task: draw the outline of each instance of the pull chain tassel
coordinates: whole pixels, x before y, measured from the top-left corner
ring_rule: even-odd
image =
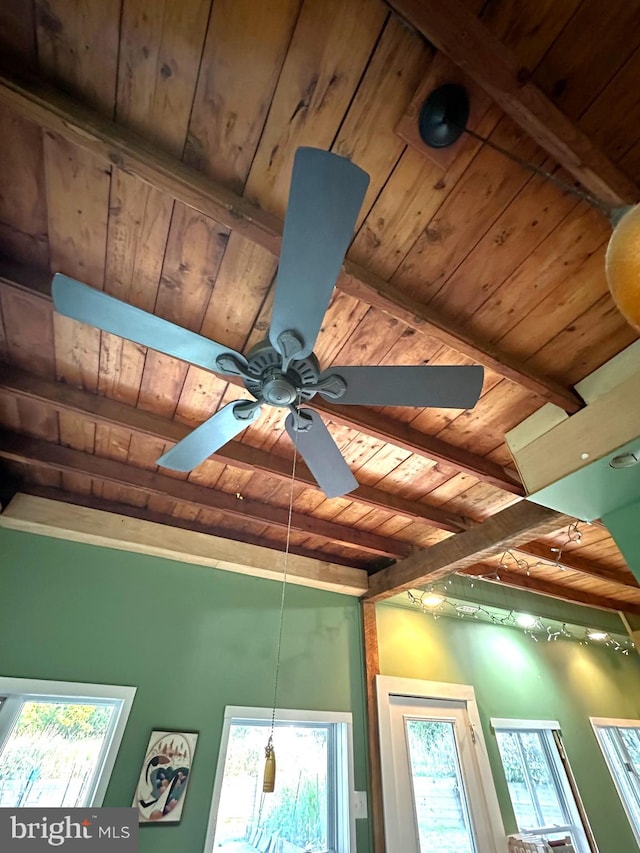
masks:
[[[263,793],[273,793],[275,785],[276,763],[275,752],[273,746],[271,737],[270,736],[267,745],[265,748],[265,756],[266,756],[263,780]]]

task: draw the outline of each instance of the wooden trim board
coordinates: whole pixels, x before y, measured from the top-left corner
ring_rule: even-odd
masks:
[[[171,527],[116,514],[18,493],[0,516],[0,527],[77,542],[159,557],[266,579],[282,581],[284,558],[283,553],[263,547]],[[288,583],[360,597],[369,588],[366,571],[290,554],[287,575]]]
[[[637,372],[579,412],[559,424],[514,453],[514,458],[528,494],[533,494],[604,457],[638,437],[640,433],[640,372]]]
[[[640,339],[636,341],[626,348],[584,379],[575,385],[575,389],[587,404],[592,404],[603,395],[610,392],[618,385],[640,372]]]
[[[362,601],[361,608],[363,630],[364,660],[366,691],[367,732],[369,767],[370,815],[374,853],[385,853],[385,838],[381,764],[376,685],[376,679],[380,674],[377,625],[375,603]]]
[[[521,450],[542,435],[557,426],[568,418],[566,412],[553,404],[547,403],[515,427],[505,434],[505,441],[514,459]]]

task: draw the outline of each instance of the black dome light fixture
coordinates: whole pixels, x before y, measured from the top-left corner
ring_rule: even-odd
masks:
[[[465,131],[469,119],[470,109],[468,94],[462,85],[450,83],[435,89],[426,99],[420,111],[418,120],[420,137],[431,148],[448,148],[457,141]]]
[[[570,184],[548,171],[519,157],[491,140],[482,136],[467,126],[470,113],[469,97],[463,85],[448,82],[433,90],[426,99],[418,115],[418,128],[421,139],[429,148],[440,149],[449,147],[456,143],[464,133],[488,146],[525,169],[554,184],[560,189],[586,202],[603,214],[611,224],[613,231],[606,253],[605,269],[608,286],[613,299],[625,320],[640,332],[640,204],[624,206],[615,206],[607,204],[581,187]]]
[[[428,147],[440,149],[452,146],[464,133],[493,149],[521,167],[556,185],[562,190],[588,203],[602,213],[615,225],[631,207],[614,207],[604,202],[581,187],[567,183],[552,173],[520,157],[486,137],[479,134],[468,126],[470,111],[469,95],[463,85],[452,83],[448,83],[440,86],[429,94],[420,110],[418,118],[418,127],[421,139]]]

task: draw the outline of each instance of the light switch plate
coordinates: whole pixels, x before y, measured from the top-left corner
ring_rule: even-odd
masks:
[[[368,815],[367,804],[367,791],[354,791],[352,794],[352,812],[355,819],[366,819]]]

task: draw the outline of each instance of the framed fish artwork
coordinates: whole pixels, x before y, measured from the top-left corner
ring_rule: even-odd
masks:
[[[138,810],[139,824],[178,824],[181,819],[191,771],[198,733],[153,730],[150,736],[139,778],[133,805]]]

